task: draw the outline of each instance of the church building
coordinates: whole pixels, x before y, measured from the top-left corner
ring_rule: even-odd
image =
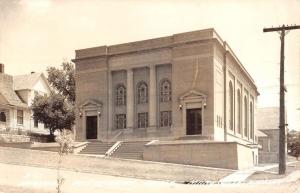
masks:
[[[258,92],[254,81],[226,42],[221,39],[214,29],[206,29],[197,31],[175,34],[170,36],[109,46],[103,46],[77,50],[75,59],[76,71],[76,140],[81,141],[91,140],[112,141],[158,140],[163,141],[190,140],[199,140],[215,142],[235,142],[241,145],[249,147],[256,143],[256,136],[255,115]]]

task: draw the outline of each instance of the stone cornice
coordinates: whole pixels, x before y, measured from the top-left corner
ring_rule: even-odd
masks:
[[[108,46],[103,46],[76,50],[76,58],[71,61],[76,62],[74,63],[84,60],[90,60],[100,58],[106,58],[116,56],[131,54],[139,53],[143,53],[165,49],[170,49],[185,45],[197,43],[208,43],[213,42],[218,44],[223,49],[223,53],[229,53],[230,57],[234,60],[240,70],[244,73],[246,78],[250,82],[257,94],[259,94],[256,86],[253,79],[244,67],[228,44],[220,38],[219,34],[212,28],[207,29],[189,32],[176,34],[169,36],[139,41],[127,43]]]
[[[174,47],[188,43],[196,43],[203,40],[215,39],[219,41],[222,41],[219,36],[214,30],[215,29],[211,28],[207,29],[189,32],[177,34],[170,36],[163,37],[145,40],[127,43],[108,46],[103,46],[84,49],[76,50],[76,57],[73,61],[94,57],[102,57],[129,53],[133,53],[143,51],[149,51],[164,48],[170,48]]]
[[[106,58],[116,56],[118,56],[130,54],[146,53],[148,52],[161,50],[166,49],[170,49],[181,46],[191,44],[200,43],[204,43],[215,42],[218,40],[214,38],[209,38],[211,39],[205,39],[192,41],[181,43],[173,43],[167,46],[163,46],[161,47],[144,49],[131,51],[124,52],[118,53],[112,53],[108,52],[105,54],[100,54],[95,56],[91,56],[76,58],[71,61],[76,62],[84,60],[87,60],[101,58]]]

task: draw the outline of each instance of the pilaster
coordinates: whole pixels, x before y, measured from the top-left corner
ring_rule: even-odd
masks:
[[[156,109],[157,105],[156,101],[157,97],[156,81],[156,69],[155,65],[151,65],[150,67],[149,86],[149,127],[156,128],[157,124],[157,118],[156,113],[157,115]]]
[[[127,90],[126,103],[126,112],[127,110],[126,124],[127,128],[132,129],[134,126],[134,90],[133,73],[133,69],[127,69],[127,87],[126,92]]]

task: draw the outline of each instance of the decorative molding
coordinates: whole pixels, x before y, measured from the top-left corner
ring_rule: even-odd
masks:
[[[187,92],[180,97],[179,98],[180,101],[193,100],[197,100],[198,102],[198,100],[202,101],[206,101],[207,97],[208,96],[198,91],[194,90],[191,90]]]
[[[94,108],[98,108],[96,109],[101,108],[102,108],[103,105],[102,102],[94,99],[89,99],[87,100],[83,103],[80,105],[79,104],[79,109]]]

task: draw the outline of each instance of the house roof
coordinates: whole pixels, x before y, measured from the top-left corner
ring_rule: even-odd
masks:
[[[28,107],[26,103],[22,102],[21,100],[17,95],[12,89],[10,90],[4,90],[0,89],[0,95],[1,95],[6,99],[7,103],[7,105],[11,105],[14,106],[27,108]],[[4,105],[6,105],[5,103]]]
[[[43,77],[43,74],[41,73],[32,73],[30,74],[21,75],[15,76],[13,78],[13,84],[14,90],[21,90],[32,89],[35,84],[42,75]]]
[[[258,108],[257,111],[257,117],[256,115],[257,121],[257,126],[258,130],[266,130],[275,129],[279,129],[279,107],[267,107],[263,108]]]
[[[259,130],[257,130],[256,133],[257,136],[260,137],[268,137],[266,134]]]
[[[13,89],[13,80],[12,76],[4,74],[1,74],[0,77],[1,81],[0,82],[0,94],[4,99],[6,103],[3,105],[9,105],[21,107],[27,107],[26,103],[23,102],[16,93]]]

